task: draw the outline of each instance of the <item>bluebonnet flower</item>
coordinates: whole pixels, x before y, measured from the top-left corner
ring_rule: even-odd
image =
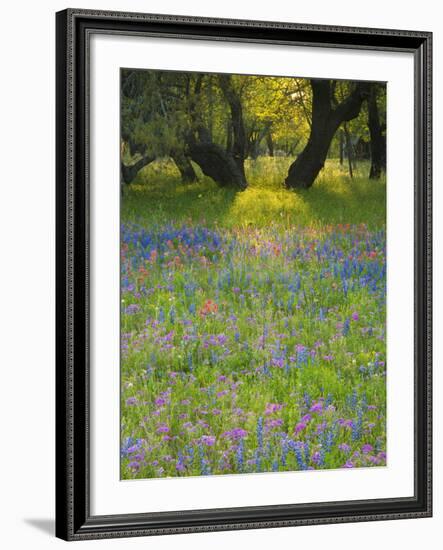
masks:
[[[173,324],[175,323],[175,319],[176,315],[174,307],[171,307],[169,311],[169,320],[171,324]]]
[[[350,321],[349,317],[345,319],[343,326],[342,333],[345,338],[349,333],[350,331]]]
[[[260,453],[262,452],[263,448],[263,418],[259,416],[257,423],[257,435],[258,449]]]
[[[208,475],[212,472],[211,471],[209,464],[205,457],[205,453],[202,445],[201,442],[198,446],[200,461],[200,473],[203,475]]]
[[[243,439],[240,439],[239,443],[236,450],[236,457],[237,467],[239,471],[239,472],[243,472],[244,468],[244,443]]]
[[[124,439],[121,446],[121,457],[125,457],[130,453],[129,448],[130,450],[133,445],[133,443],[134,441],[132,437],[128,437]]]
[[[290,440],[288,444],[290,448],[294,453],[296,458],[297,463],[300,469],[304,470],[308,469],[304,459],[302,451],[304,445],[299,442],[295,442]]]
[[[357,440],[361,438],[362,434],[363,415],[363,411],[361,407],[359,407],[357,411],[357,418],[353,425],[352,430],[352,440]]]

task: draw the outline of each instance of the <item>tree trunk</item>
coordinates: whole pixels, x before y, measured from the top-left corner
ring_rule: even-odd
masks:
[[[198,181],[197,176],[190,160],[187,156],[180,152],[176,152],[171,155],[180,173],[182,182],[184,184],[194,183]]]
[[[311,136],[303,151],[299,154],[296,160],[290,166],[285,183],[286,187],[291,188],[310,188],[324,165],[329,147],[330,142],[333,136],[325,130],[322,134]]]
[[[216,183],[222,187],[229,186],[235,187],[242,190],[247,187],[246,181],[244,176],[244,172],[240,171],[238,166],[231,155],[227,154],[225,150],[217,144],[210,142],[202,142],[190,141],[188,148],[189,154],[192,160],[198,164],[204,174],[212,178]]]
[[[213,140],[214,116],[214,106],[213,83],[213,79],[211,75],[208,79],[208,129],[211,141]]]
[[[274,145],[271,131],[266,134],[266,142],[268,149],[268,153],[270,157],[274,157]]]
[[[121,180],[126,184],[130,184],[135,178],[140,170],[155,160],[155,157],[151,156],[143,156],[142,158],[133,164],[128,166],[123,164],[121,161]]]
[[[254,160],[256,160],[260,153],[260,147],[262,142],[265,137],[268,145],[268,139],[270,134],[271,124],[270,122],[266,122],[261,129],[253,129],[249,134],[246,141],[246,148],[245,157],[248,156]]]
[[[252,145],[249,156],[252,160],[256,160],[258,158],[259,154],[259,142],[254,142]]]
[[[226,151],[228,154],[232,154],[232,145],[233,141],[232,134],[232,124],[230,120],[227,122],[226,135]]]
[[[344,123],[343,128],[344,128],[344,132],[346,145],[346,153],[348,161],[348,165],[349,173],[350,178],[353,179],[353,154],[351,138],[348,127],[346,123]]]
[[[241,100],[234,88],[232,84],[231,75],[222,74],[218,76],[220,87],[230,107],[233,137],[232,150],[232,156],[243,181],[242,187],[246,189],[247,183],[244,168],[244,161],[246,157],[246,134],[244,126]]]
[[[368,101],[368,126],[370,134],[371,165],[369,177],[371,179],[379,179],[384,168],[384,164],[383,162],[385,145],[380,124],[377,102],[377,90],[375,85],[372,85],[370,95]]]
[[[310,80],[313,93],[312,110],[312,124],[309,139],[304,149],[290,167],[285,182],[287,188],[310,188],[324,165],[331,141],[337,129],[342,122],[348,121],[358,116],[363,101],[368,93],[368,83],[358,83],[352,93],[334,108],[331,103],[332,96],[331,81],[319,80]]]
[[[187,144],[185,152],[201,169],[204,174],[210,177],[221,187],[230,186],[242,190],[246,188],[247,184],[244,169],[245,138],[241,105],[239,98],[232,86],[230,75],[219,75],[220,86],[230,106],[231,111],[230,124],[228,125],[226,150],[219,145],[213,142],[209,131],[201,117],[198,106],[198,101],[194,101],[190,111],[192,126],[186,137]],[[203,75],[198,76],[195,87],[194,94],[197,99],[201,95]]]
[[[250,137],[248,141],[247,156],[253,160],[255,160],[258,158],[259,154],[260,140],[256,137]]]

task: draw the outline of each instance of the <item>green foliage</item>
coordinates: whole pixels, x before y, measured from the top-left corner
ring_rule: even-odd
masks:
[[[146,154],[157,156],[168,156],[175,150],[184,150],[188,136],[202,127],[206,129],[211,140],[225,148],[229,142],[230,122],[229,106],[221,90],[217,76],[213,74],[134,70],[124,69],[121,76],[122,102],[121,107],[122,139],[127,155]],[[232,75],[231,80],[233,88],[240,99],[242,107],[248,154],[254,158],[259,154],[266,154],[269,149],[265,139],[270,138],[276,151],[293,158],[304,146],[309,135],[312,112],[312,90],[308,79],[297,78],[239,75]],[[355,141],[361,139],[368,141],[367,109],[364,104],[359,116],[347,125]],[[339,102],[348,95],[353,83],[346,81],[336,81],[334,87],[334,101]],[[381,122],[384,125],[386,108],[386,86],[378,83],[378,100]],[[331,146],[331,155],[337,155],[337,137]]]

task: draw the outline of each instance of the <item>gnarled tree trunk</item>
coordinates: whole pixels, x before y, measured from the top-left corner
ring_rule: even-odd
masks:
[[[228,124],[226,149],[213,142],[211,134],[199,110],[199,101],[201,97],[203,82],[205,75],[200,74],[196,80],[194,88],[194,95],[190,104],[189,112],[192,123],[190,130],[184,138],[186,142],[185,155],[198,164],[204,174],[210,177],[221,187],[230,186],[242,190],[246,188],[247,184],[244,169],[244,152],[245,142],[241,102],[232,85],[230,75],[221,75],[219,82],[223,92],[230,106],[231,116]]]
[[[135,178],[140,170],[155,160],[155,156],[143,156],[142,158],[131,165],[126,165],[121,161],[121,180],[126,184],[130,184]]]
[[[173,152],[171,156],[175,163],[180,173],[181,177],[182,183],[187,184],[197,182],[198,180],[197,176],[191,162],[189,158],[181,152]]]
[[[244,173],[240,171],[238,166],[231,155],[230,155],[220,146],[212,142],[204,141],[199,142],[192,140],[188,145],[188,151],[191,159],[199,165],[203,173],[213,179],[216,183],[222,187],[229,186],[235,187],[242,190],[247,186]]]
[[[290,167],[284,184],[289,188],[310,188],[324,165],[332,138],[341,123],[352,119],[359,115],[362,103],[368,95],[368,83],[357,83],[355,89],[346,99],[334,106],[331,101],[333,92],[330,80],[310,80],[313,94],[312,109],[312,124],[308,141],[304,149]]]
[[[227,122],[226,129],[226,151],[228,154],[232,154],[232,146],[233,142],[232,131],[232,124],[230,120]]]
[[[218,77],[220,87],[230,107],[231,114],[232,136],[233,138],[231,150],[232,156],[242,180],[241,184],[241,188],[246,188],[247,185],[244,167],[244,163],[246,156],[246,134],[244,126],[242,104],[239,96],[233,86],[231,76],[226,74],[221,74]]]

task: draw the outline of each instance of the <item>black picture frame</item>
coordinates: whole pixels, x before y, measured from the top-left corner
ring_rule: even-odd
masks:
[[[432,252],[431,229],[431,153],[432,33],[426,32],[203,18],[179,16],[69,9],[56,13],[56,314],[56,536],[66,540],[120,537],[349,522],[429,517],[432,513],[431,387],[432,321],[431,298],[431,266]],[[413,53],[415,68],[415,254],[415,493],[413,497],[370,500],[265,506],[104,516],[92,516],[90,512],[89,455],[89,300],[89,123],[88,73],[89,38],[94,33],[160,36],[200,39],[376,50]]]

